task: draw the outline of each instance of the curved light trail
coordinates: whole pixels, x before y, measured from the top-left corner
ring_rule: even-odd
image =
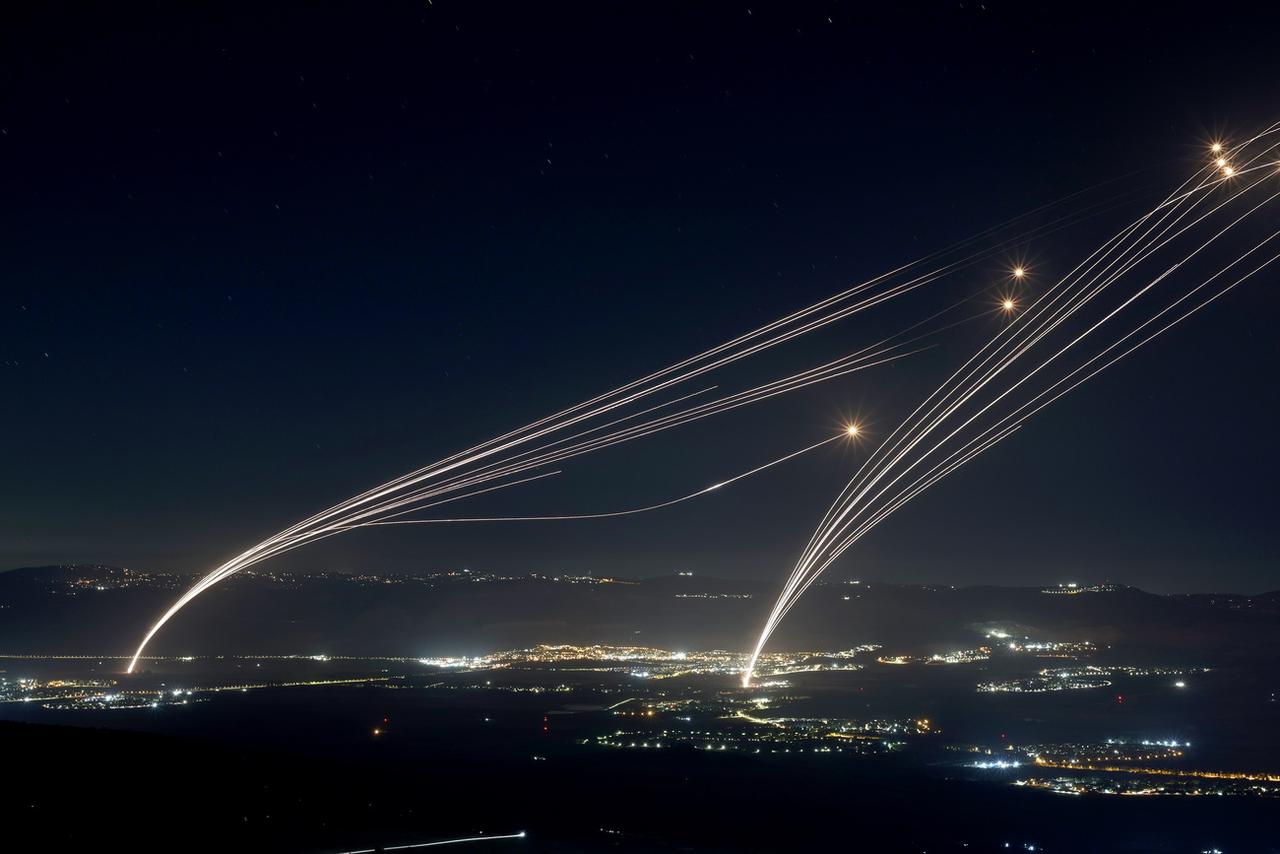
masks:
[[[1280,197],[1275,191],[1234,216],[1233,210],[1276,176],[1275,141],[1258,150],[1254,144],[1278,132],[1274,125],[1207,165],[1152,210],[1105,243],[1019,315],[1013,313],[1013,320],[922,402],[868,458],[832,504],[797,561],[761,632],[741,681],[749,686],[757,660],[770,638],[797,601],[840,556],[879,523],[930,486],[1016,431],[1027,419],[1275,262],[1280,255],[1272,256],[1106,361],[1101,361],[1187,302],[1280,235],[1270,234],[1231,261],[1054,381],[1050,369],[1093,343],[1095,333],[1112,328],[1115,318],[1128,316],[1135,304],[1176,287],[1179,273],[1207,249]],[[1107,290],[1162,256],[1161,267],[1130,293],[1121,293],[1114,305],[1106,304]],[[1000,416],[1017,392],[1035,391],[1036,381],[1048,384],[1024,403]],[[1177,241],[1207,228],[1209,236],[1185,249]],[[1067,342],[1054,343],[1054,333]]]
[[[580,520],[612,518],[639,514],[673,506],[710,493],[839,440],[854,438],[857,434],[856,428],[848,428],[835,435],[691,493],[650,505],[616,511],[580,514],[527,516],[467,517],[382,521],[367,523],[363,527],[392,525],[492,522],[544,521]]]
[[[950,324],[902,341],[904,335],[946,312],[937,313],[880,342],[814,368],[708,401],[675,408],[714,389],[715,385],[637,410],[636,404],[702,376],[827,327],[836,322],[917,291],[1040,236],[1050,234],[1100,214],[1128,194],[1088,203],[1008,238],[1000,234],[1056,207],[1066,208],[1094,187],[1048,204],[854,286],[687,359],[410,472],[322,510],[238,554],[198,580],[150,626],[126,668],[131,673],[148,644],[170,619],[207,589],[246,568],[289,551],[359,527],[393,523],[395,518],[430,507],[525,483],[553,473],[524,477],[527,472],[749,405],[911,355],[908,345],[958,325]],[[583,514],[583,518],[599,518],[608,514]],[[635,508],[626,514],[658,508]],[[435,520],[403,520],[409,524]]]

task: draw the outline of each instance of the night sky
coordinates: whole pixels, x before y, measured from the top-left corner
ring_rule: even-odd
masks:
[[[1199,167],[1207,139],[1252,131],[1277,119],[1275,22],[1208,4],[1183,17],[1063,4],[947,2],[868,12],[851,3],[494,4],[443,2],[361,4],[100,4],[95,12],[56,4],[7,11],[0,32],[0,261],[0,567],[95,561],[155,570],[200,571],[336,500],[703,349],[975,231],[1104,180],[1130,201],[1152,200]],[[1280,408],[1276,273],[1256,280],[1042,415],[1013,439],[915,501],[841,560],[836,577],[970,584],[1116,580],[1158,591],[1280,588],[1275,415]],[[611,521],[362,531],[294,552],[273,565],[309,569],[568,571],[640,576],[682,571],[781,580],[860,455],[833,448],[673,511]],[[971,329],[930,354],[577,462],[555,481],[468,504],[469,512],[587,512],[631,506],[687,492],[816,440],[856,415],[875,441],[984,338]],[[762,363],[761,376],[815,363],[911,323],[931,301],[903,299]],[[1081,230],[1026,246],[1037,278],[1063,272],[1124,222],[1121,207]],[[990,291],[1006,266],[996,259],[946,284],[946,298]]]

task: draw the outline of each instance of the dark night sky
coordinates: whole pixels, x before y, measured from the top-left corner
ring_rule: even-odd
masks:
[[[1199,164],[1204,140],[1273,122],[1280,69],[1274,22],[1203,4],[1184,17],[1052,4],[947,2],[869,13],[850,3],[625,4],[443,3],[131,5],[8,11],[0,32],[0,181],[3,188],[0,297],[0,567],[77,561],[199,571],[335,500],[709,346],[988,225],[1102,180],[1152,194],[1175,185]],[[1276,276],[1259,279],[1043,415],[1012,440],[916,501],[841,561],[846,577],[963,583],[1117,579],[1156,590],[1280,588],[1273,417],[1279,405]],[[360,532],[291,554],[278,565],[299,568],[569,570],[641,575],[681,570],[781,579],[855,461],[833,449],[668,513],[602,522]],[[475,511],[580,512],[638,504],[691,490],[820,438],[854,412],[883,434],[980,338],[960,335],[941,352],[581,462],[557,482],[470,505]],[[807,365],[917,317],[922,305],[908,300],[838,329],[787,357]],[[1027,248],[1045,276],[1064,269],[1122,223],[1119,212],[1089,233],[1048,238]],[[957,295],[989,288],[1002,267],[994,262],[946,286]]]

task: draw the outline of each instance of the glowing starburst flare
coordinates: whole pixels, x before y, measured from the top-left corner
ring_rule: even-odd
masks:
[[[1026,271],[1024,267],[1019,266],[1013,269],[1012,274],[1015,279],[1021,279],[1025,277]]]
[[[1002,305],[1003,310],[1007,312],[1012,312],[1016,308],[1016,304],[1013,299],[1007,298],[1003,300]]]
[[[850,424],[846,429],[846,434],[850,437],[857,437],[860,432],[860,427],[856,424]]]
[[[1220,154],[1223,150],[1223,144],[1220,142],[1215,142],[1211,147],[1211,152],[1215,154]]]

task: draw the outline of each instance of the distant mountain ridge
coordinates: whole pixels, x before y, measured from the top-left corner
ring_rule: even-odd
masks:
[[[237,574],[240,579],[312,578],[329,579],[384,577],[396,579],[432,579],[453,578],[461,581],[468,575],[478,580],[519,580],[531,578],[564,578],[609,580],[635,584],[692,583],[708,588],[725,589],[745,587],[765,589],[774,583],[757,579],[732,580],[713,576],[688,573],[670,573],[637,578],[596,575],[590,576],[578,575],[548,576],[545,572],[511,575],[465,570],[420,571],[416,570],[341,571],[320,569],[296,570],[249,569]],[[75,578],[108,578],[124,574],[132,574],[140,578],[166,578],[193,583],[203,574],[162,570],[142,570],[105,564],[54,564],[16,567],[0,570],[0,586],[7,579],[28,578],[32,580],[59,581]],[[1135,586],[1107,583],[1117,589],[1109,592],[1135,591],[1144,595],[1183,600],[1211,607],[1252,607],[1262,610],[1280,610],[1280,590],[1250,594],[1214,592],[1174,593],[1154,593]],[[980,584],[954,585],[873,581],[865,584],[870,586],[938,591],[945,590],[987,590],[1052,592],[1042,585],[1002,585]],[[821,583],[826,586],[856,583],[833,580]]]
[[[157,654],[277,654],[428,655],[477,654],[544,643],[638,644],[673,649],[748,649],[778,590],[776,583],[676,574],[634,580],[538,573],[514,577],[461,570],[419,574],[248,571],[206,591],[164,629],[149,650]],[[985,642],[985,631],[1018,631],[1033,640],[1080,641],[1138,649],[1162,649],[1197,663],[1280,656],[1280,593],[1159,595],[1124,586],[1085,588],[1063,596],[1057,588],[861,583],[835,580],[814,587],[785,621],[773,644],[780,649],[844,649],[862,643],[882,643],[897,653],[922,654],[969,648]],[[95,565],[18,568],[0,575],[0,653],[125,654],[195,576]]]

